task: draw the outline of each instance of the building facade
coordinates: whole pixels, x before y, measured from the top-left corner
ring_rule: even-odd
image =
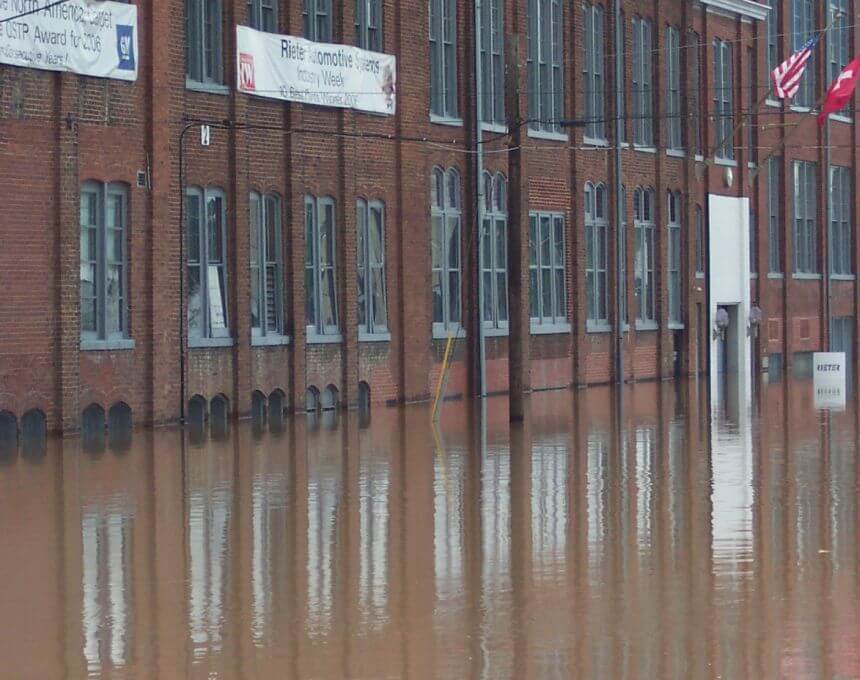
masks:
[[[827,86],[854,54],[854,0],[699,0],[622,0],[623,108],[616,106],[615,9],[612,1],[570,4],[556,0],[399,0],[175,0],[138,5],[140,77],[130,82],[0,65],[0,179],[5,187],[0,256],[0,411],[15,424],[45,422],[50,430],[76,431],[85,411],[101,418],[118,404],[139,422],[166,423],[218,408],[242,417],[255,408],[297,409],[428,400],[435,388],[448,336],[457,338],[448,394],[506,391],[509,378],[510,338],[518,332],[525,360],[514,366],[527,390],[606,383],[616,378],[615,326],[620,317],[624,379],[661,379],[710,370],[709,242],[719,235],[709,223],[709,196],[749,198],[750,301],[762,310],[761,327],[750,327],[755,367],[802,372],[809,352],[829,347],[849,350],[857,336],[856,141],[853,107],[819,130],[813,114]],[[383,52],[397,56],[397,110],[393,116],[267,100],[237,92],[236,25]],[[824,32],[798,94],[790,106],[767,97],[770,70],[818,32]],[[506,250],[519,244],[519,279],[511,282]],[[482,119],[480,165],[476,153],[478,108]],[[480,370],[481,324],[485,335],[485,374]],[[622,146],[620,184],[615,171],[617,141]],[[624,254],[620,273],[615,258],[617,244]]]

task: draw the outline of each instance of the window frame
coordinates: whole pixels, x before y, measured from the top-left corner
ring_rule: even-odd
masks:
[[[853,188],[851,167],[831,165],[829,175],[830,229],[828,236],[830,255],[830,265],[829,270],[831,277],[850,277],[854,275],[853,256],[853,226],[852,202]]]
[[[533,334],[544,332],[569,332],[566,248],[566,222],[564,213],[551,211],[529,211],[529,220],[530,327]],[[550,263],[544,263],[544,248],[537,247],[537,234],[545,219],[548,225]],[[550,274],[551,289],[549,302],[551,314],[544,314],[544,274],[547,270]],[[557,287],[559,273],[563,284],[560,299]],[[539,313],[535,316],[535,303]],[[559,245],[558,239],[559,233],[562,239]]]
[[[528,0],[527,11],[527,67],[529,132],[533,132],[562,136],[560,124],[564,112],[563,23],[563,6],[560,0]]]
[[[666,29],[666,143],[667,151],[674,152],[684,152],[684,132],[682,122],[682,96],[683,88],[680,29],[676,26],[670,24]]]
[[[637,15],[633,20],[633,55],[634,59],[632,73],[634,129],[633,139],[634,147],[653,149],[655,144],[654,131],[653,64],[653,39],[654,33],[652,20]]]
[[[355,43],[357,47],[370,51],[380,53],[384,52],[384,6],[382,0],[355,0],[354,26],[355,30]],[[376,26],[371,22],[376,19]]]
[[[431,120],[450,122],[456,124],[462,123],[459,107],[458,66],[458,30],[456,0],[429,0],[429,28],[430,86],[429,99]]]
[[[792,0],[791,24],[793,39],[793,47],[792,52],[797,53],[813,35],[816,29],[814,0]],[[800,83],[799,89],[792,101],[792,107],[807,109],[813,106],[817,89],[817,65],[816,50],[813,50]]]
[[[773,156],[768,161],[767,197],[768,209],[768,273],[774,275],[782,275],[784,272],[782,252],[782,236],[783,232],[781,215],[782,211],[782,197],[784,196],[782,170],[782,158],[778,156]]]
[[[801,277],[820,274],[818,265],[817,226],[817,191],[818,171],[817,162],[795,160],[794,165],[794,227],[793,231],[794,243],[794,274]]]
[[[827,10],[830,28],[827,33],[827,81],[833,83],[851,59],[852,26],[846,25],[846,20],[850,22],[849,7],[848,0],[827,0]],[[853,101],[853,97],[851,102],[843,109],[831,115],[848,118]],[[840,25],[836,25],[839,20]]]
[[[107,182],[88,180],[81,184],[80,197],[82,209],[85,196],[93,196],[96,208],[95,223],[84,226],[82,213],[79,217],[79,246],[84,227],[89,230],[94,238],[95,258],[86,260],[92,267],[95,289],[91,298],[94,309],[95,330],[83,330],[83,281],[79,279],[80,340],[82,349],[121,348],[131,344],[129,302],[129,203],[130,189],[128,185],[120,182]],[[119,330],[107,331],[108,302],[107,298],[108,284],[108,268],[117,265],[120,269],[119,283],[120,291],[118,307]],[[109,261],[108,246],[108,229],[120,232],[121,259],[118,263]],[[118,197],[121,201],[121,225],[108,226],[109,197]],[[84,264],[84,252],[80,247],[80,260]]]
[[[706,257],[706,247],[704,210],[698,203],[695,207],[696,234],[695,249],[695,258],[696,276],[702,278],[704,277],[707,268]]]
[[[701,55],[702,48],[700,35],[695,31],[687,33],[689,44],[689,57],[691,61],[688,67],[689,72],[693,75],[694,82],[690,92],[689,103],[689,116],[692,121],[693,129],[692,133],[693,137],[692,142],[693,151],[696,156],[702,156],[704,146],[702,122],[702,112],[701,108],[703,99],[701,95],[701,90],[703,81],[701,69],[702,60]]]
[[[733,53],[731,43],[720,39],[715,39],[713,43],[714,53],[714,102],[715,156],[718,160],[729,161],[735,161],[734,136],[734,101],[733,94],[734,82]]]
[[[333,39],[334,11],[332,0],[302,0],[303,37],[313,42],[324,43],[331,43]]]
[[[610,314],[608,292],[609,263],[608,238],[609,225],[608,214],[608,192],[605,183],[594,184],[588,181],[585,186],[584,194],[585,260],[586,286],[586,308],[587,330],[607,330],[610,326]]]
[[[280,340],[286,339],[284,276],[284,244],[281,196],[275,193],[263,193],[252,191],[249,198],[250,217],[249,230],[251,237],[249,253],[249,268],[251,280],[251,295],[250,306],[253,315],[254,310],[253,287],[255,278],[258,288],[257,310],[259,325],[255,326],[252,315],[251,320],[252,344],[258,342],[262,345],[267,339]],[[269,328],[267,309],[269,291],[268,286],[267,271],[270,266],[274,268],[275,273],[273,278],[276,320],[273,328]],[[270,214],[274,216],[274,227],[275,245],[269,244],[268,221]],[[257,250],[256,256],[257,262],[255,271],[255,237]],[[273,252],[275,256],[274,261],[269,257]],[[258,212],[255,218],[255,204]]]
[[[463,266],[462,255],[462,185],[460,172],[454,166],[444,169],[439,166],[434,166],[431,176],[431,291],[432,333],[434,338],[444,338],[449,333],[462,333],[463,294],[462,283]],[[450,283],[452,276],[456,277],[458,291],[456,317],[452,313],[450,302]],[[449,232],[450,223],[456,228],[457,266],[452,266]],[[441,302],[441,320],[437,318],[434,297],[436,284],[432,281],[438,274]],[[433,257],[434,245],[437,241],[440,245],[438,257]],[[437,225],[442,227],[442,232],[437,239],[436,233]],[[456,196],[452,195],[452,181],[456,183]]]
[[[224,13],[223,0],[185,0],[185,39],[186,83],[221,89],[226,86],[224,56],[225,51],[224,38]],[[213,55],[211,64],[207,58],[207,53],[211,51],[211,46],[217,46],[217,54]],[[213,8],[217,8],[217,20],[210,21],[209,16]],[[215,69],[214,73],[210,72],[211,67]],[[215,35],[210,34],[210,29]]]
[[[648,330],[657,327],[656,292],[656,246],[655,242],[656,224],[656,194],[653,188],[637,187],[634,193],[634,226],[636,237],[634,256],[634,296],[636,300],[636,322],[637,328]],[[635,285],[638,276],[642,285]]]
[[[189,347],[195,347],[232,342],[229,308],[229,260],[227,236],[227,199],[226,192],[220,188],[191,186],[185,188],[185,198],[186,202],[184,231],[187,245],[185,249],[186,303],[186,316],[185,321]],[[221,200],[220,221],[221,242],[223,250],[221,261],[213,263],[209,251],[210,241],[209,237],[208,210],[209,200]],[[212,328],[212,311],[208,281],[209,271],[212,266],[220,268],[222,275],[221,303],[224,320],[224,328]],[[198,267],[200,274],[200,308],[202,315],[200,324],[201,335],[193,335],[190,320],[192,306],[189,301],[191,295],[190,274],[192,267]],[[190,214],[187,201],[192,197],[200,199],[199,222],[197,226],[197,245],[199,258],[195,263],[191,263],[190,233],[189,225]]]
[[[305,259],[305,325],[308,342],[338,342],[342,340],[340,325],[337,267],[338,256],[337,249],[337,209],[336,200],[331,196],[318,197],[309,194],[304,197]],[[321,322],[323,277],[331,273],[332,306],[333,324],[325,324]],[[330,239],[331,245],[331,262],[324,265],[320,257],[322,239],[324,235],[322,231],[322,220],[327,207],[331,209]],[[309,319],[308,296],[313,306],[313,319]],[[312,275],[313,291],[307,286],[308,275]],[[309,235],[313,241],[313,250],[308,249]],[[308,222],[308,208],[312,208],[310,226]]]
[[[359,197],[356,201],[357,258],[357,280],[358,324],[359,340],[390,339],[387,303],[385,202],[380,200],[368,200]],[[380,239],[382,254],[380,262],[372,262],[370,240],[371,221],[374,211],[379,215]],[[381,286],[381,296],[385,323],[377,324],[375,318],[377,309],[373,293],[374,279],[374,270],[380,274]],[[364,320],[362,324],[362,313]]]
[[[278,12],[278,0],[247,0],[247,12],[248,26],[259,31],[271,33],[278,33],[278,23],[279,19]],[[266,8],[271,12],[269,21],[267,22],[265,12]],[[266,27],[266,23],[272,24]]]
[[[504,0],[482,0],[481,9],[481,33],[482,41],[480,46],[482,91],[484,96],[482,111],[482,124],[502,127],[506,126],[505,110],[504,55]]]
[[[683,217],[683,201],[681,192],[669,190],[667,194],[667,292],[668,321],[671,327],[676,328],[682,327],[684,323],[683,312],[683,232],[682,227]]]
[[[485,171],[484,175],[485,189],[485,208],[483,212],[482,239],[482,270],[484,298],[482,323],[485,329],[503,334],[507,332],[509,325],[509,284],[507,262],[507,233],[508,225],[507,202],[507,181],[502,173],[491,174]],[[485,299],[488,294],[490,299]]]
[[[584,32],[583,43],[584,56],[583,60],[584,100],[584,115],[586,123],[585,134],[586,139],[602,143],[607,142],[606,123],[606,107],[607,103],[606,90],[605,39],[605,13],[602,5],[587,3],[583,5],[583,28]]]

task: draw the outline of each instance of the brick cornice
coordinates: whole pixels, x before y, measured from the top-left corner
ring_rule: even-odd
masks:
[[[732,13],[748,18],[756,20],[764,20],[770,10],[768,6],[753,0],[701,0],[702,4],[720,11]]]

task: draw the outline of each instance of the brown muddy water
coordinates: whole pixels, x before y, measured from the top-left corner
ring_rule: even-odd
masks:
[[[610,389],[534,394],[525,426],[508,428],[505,399],[446,403],[439,442],[430,425],[427,407],[375,408],[369,424],[350,413],[315,421],[293,416],[276,433],[243,422],[214,437],[175,430],[139,431],[94,453],[79,439],[50,442],[43,456],[8,455],[0,468],[0,677],[17,679],[328,678],[608,678],[860,678],[860,574],[858,570],[858,409],[832,415],[813,410],[810,382],[787,382],[760,388],[751,418],[714,415],[695,384],[640,385],[625,390],[620,418]]]

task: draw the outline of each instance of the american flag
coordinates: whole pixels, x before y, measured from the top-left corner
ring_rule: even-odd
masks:
[[[790,99],[798,92],[803,74],[821,35],[820,33],[813,37],[799,50],[778,66],[771,74],[775,94],[782,99]]]

